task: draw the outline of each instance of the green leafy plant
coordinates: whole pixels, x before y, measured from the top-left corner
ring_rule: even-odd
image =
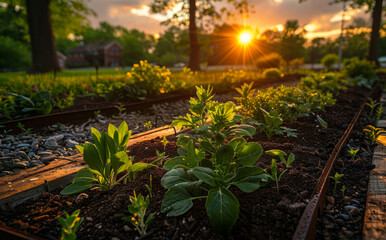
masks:
[[[162,137],[164,138],[160,141],[163,143],[164,147],[165,150],[166,146],[169,142],[169,141],[166,137]]]
[[[295,160],[295,156],[292,152],[287,159],[285,159],[286,153],[280,150],[274,149],[272,150],[266,151],[265,153],[272,156],[276,156],[279,157],[280,161],[284,163],[286,167],[285,171],[284,169],[278,176],[278,168],[276,159],[272,159],[271,164],[271,168],[270,166],[271,171],[271,175],[274,180],[275,180],[278,193],[280,193],[279,188],[279,183],[281,179],[281,178]]]
[[[383,112],[383,106],[381,105],[377,108],[376,115],[376,125],[378,125],[378,123],[382,116]]]
[[[93,115],[95,119],[101,112],[100,110],[99,110],[97,110],[93,112]]]
[[[150,223],[154,218],[154,213],[150,213],[146,218],[146,215],[147,209],[150,203],[150,199],[147,195],[145,199],[141,194],[137,196],[134,190],[134,195],[129,197],[131,198],[130,199],[131,205],[128,205],[128,211],[134,215],[127,217],[123,217],[122,220],[129,222],[132,224],[141,236],[145,234]]]
[[[340,174],[336,172],[334,176],[330,176],[328,177],[334,180],[334,184],[333,195],[335,195],[336,189],[336,187],[339,181],[344,175],[345,174]]]
[[[151,121],[149,121],[145,123],[144,126],[145,127],[149,130],[151,130],[153,126]]]
[[[100,132],[94,128],[91,128],[91,133],[95,144],[86,143],[82,146],[78,145],[76,147],[83,155],[83,159],[88,165],[88,167],[80,170],[76,175],[72,183],[61,191],[61,194],[65,195],[77,193],[81,192],[93,187],[98,187],[104,189],[109,189],[121,181],[135,178],[137,173],[153,165],[140,162],[138,163],[132,164],[132,158],[127,155],[127,144],[131,135],[126,122],[122,122],[118,128],[110,124],[108,128],[108,132]],[[125,175],[118,179],[119,174],[126,171]]]
[[[79,209],[75,211],[70,215],[65,211],[63,213],[63,217],[58,217],[57,219],[62,227],[62,229],[61,240],[75,240],[76,238],[76,232],[80,225],[83,221],[83,218],[79,217],[80,210]]]
[[[275,68],[269,68],[264,70],[263,75],[266,78],[280,78],[282,75],[281,71],[279,69]]]
[[[364,129],[363,129],[367,134],[371,142],[371,144],[374,144],[379,136],[381,135],[379,134],[386,133],[386,131],[382,130],[381,128],[377,128],[371,125],[369,125]]]
[[[365,104],[370,107],[371,111],[370,112],[370,116],[371,118],[374,110],[379,104],[377,101],[378,100],[373,100],[373,99],[369,97],[368,100],[369,102]]]
[[[197,99],[190,99],[190,113],[184,117],[179,117],[170,125],[179,128],[191,128],[194,135],[182,134],[178,137],[177,145],[181,147],[178,150],[179,156],[166,161],[163,168],[169,171],[161,178],[161,185],[168,190],[161,205],[161,211],[166,212],[168,216],[178,216],[187,212],[193,205],[195,199],[206,199],[205,207],[210,220],[215,229],[219,231],[229,232],[239,215],[239,202],[228,187],[235,186],[245,192],[252,192],[269,183],[271,179],[270,175],[264,170],[254,165],[259,159],[263,151],[259,143],[247,143],[243,136],[252,137],[256,130],[250,125],[236,125],[240,118],[235,113],[235,107],[231,102],[225,103],[218,103],[211,100],[213,96],[211,86],[206,89],[197,86]]]
[[[122,115],[123,111],[124,113],[126,109],[124,105],[122,104],[117,105],[113,106],[118,110],[118,116]]]
[[[24,125],[24,123],[23,125],[20,121],[19,123],[18,121],[17,126],[23,133],[29,134],[32,130],[32,128],[28,128],[26,129]]]
[[[344,184],[341,189],[342,197],[346,196],[345,195],[346,187]]]
[[[350,149],[349,148],[348,152],[352,159],[353,160],[355,160],[355,157],[356,155],[359,150],[360,149],[352,149],[354,148]]]

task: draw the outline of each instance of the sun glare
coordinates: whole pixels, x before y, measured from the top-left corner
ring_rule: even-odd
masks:
[[[239,42],[245,45],[250,43],[252,39],[252,34],[249,32],[242,32],[239,36]]]

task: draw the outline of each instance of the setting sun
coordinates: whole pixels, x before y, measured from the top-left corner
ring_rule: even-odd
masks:
[[[246,45],[247,44],[252,40],[252,34],[249,32],[242,32],[239,36],[239,42]]]

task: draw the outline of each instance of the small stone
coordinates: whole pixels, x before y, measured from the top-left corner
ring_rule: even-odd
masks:
[[[46,151],[42,152],[38,152],[37,155],[52,155],[52,152]]]
[[[337,224],[340,226],[344,226],[345,224],[344,220],[342,219],[336,219],[335,222]]]
[[[76,145],[79,145],[79,143],[70,139],[68,139],[66,146],[70,148],[74,148]]]
[[[328,223],[330,224],[325,225],[325,227],[327,230],[331,230],[334,229],[334,224],[332,223]]]
[[[366,192],[368,190],[366,188],[362,187],[360,189],[361,192]]]
[[[356,199],[353,198],[351,201],[351,203],[354,205],[358,205],[356,206],[360,205],[360,202]]]
[[[303,211],[306,206],[306,204],[302,203],[295,203],[290,205],[289,205],[288,209],[288,213],[294,216],[299,216],[301,215]]]
[[[285,197],[283,197],[279,203],[277,205],[278,208],[284,210],[288,209],[288,207],[291,203],[290,200]]]
[[[359,215],[360,214],[360,210],[356,207],[352,208],[350,211],[349,209],[349,213],[353,216]]]
[[[348,196],[344,196],[343,199],[343,201],[348,202],[352,199]]]
[[[37,160],[33,160],[31,163],[31,167],[43,165],[45,164],[41,161]]]
[[[76,198],[75,202],[76,204],[80,204],[85,201],[88,197],[88,195],[84,193],[80,193]]]
[[[351,205],[348,205],[344,207],[349,211],[350,211],[354,208],[356,208],[356,207]]]
[[[92,223],[93,219],[92,217],[86,217],[87,222],[88,221],[91,221]]]
[[[342,220],[348,221],[350,219],[349,215],[345,214],[338,214],[334,217],[338,219],[344,219]]]
[[[30,161],[30,159],[27,154],[23,151],[19,151],[15,153],[15,155],[25,160]]]
[[[305,190],[301,192],[300,195],[302,197],[306,197],[307,196],[309,192],[306,190]]]
[[[112,237],[111,240],[120,240],[120,238],[116,237]]]
[[[29,159],[30,158],[34,157],[35,153],[33,152],[29,152],[28,155]]]
[[[57,140],[55,141],[59,141],[63,139],[64,137],[64,135],[62,134],[58,134],[60,135],[56,135],[49,138],[49,139],[54,138]]]
[[[27,168],[28,167],[26,163],[24,162],[16,162],[14,165],[14,167],[19,168]]]
[[[119,214],[114,214],[114,218],[116,219],[120,219],[119,220],[123,217],[126,216],[122,213],[117,213]]]
[[[19,144],[15,147],[18,148],[29,148],[30,146],[30,144],[22,143],[23,144]]]
[[[334,204],[335,202],[335,201],[334,197],[330,196],[326,196],[326,199],[329,203]]]
[[[57,158],[57,156],[53,155],[48,155],[50,156],[45,156],[41,157],[41,161],[46,162],[53,160]]]
[[[123,229],[125,229],[123,230],[127,232],[131,231],[131,229],[128,225],[124,225]]]
[[[45,145],[47,148],[55,149],[59,146],[58,145],[56,138],[50,138],[46,140]]]

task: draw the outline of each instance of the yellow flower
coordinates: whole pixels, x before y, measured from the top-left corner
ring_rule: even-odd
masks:
[[[136,220],[135,224],[138,225],[138,222]]]
[[[137,213],[132,214],[134,215],[135,218],[137,215]]]
[[[135,218],[133,217],[130,219],[133,221],[135,221]]]

